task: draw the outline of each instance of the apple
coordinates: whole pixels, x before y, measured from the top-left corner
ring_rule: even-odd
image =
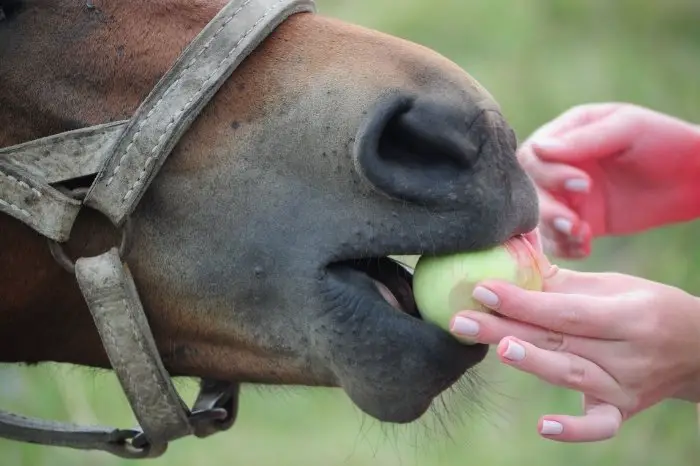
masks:
[[[449,331],[450,321],[457,312],[467,310],[490,311],[472,298],[472,293],[477,283],[487,279],[494,279],[506,281],[528,290],[543,291],[543,279],[540,263],[540,256],[526,240],[519,236],[501,245],[485,250],[433,256],[422,255],[416,263],[413,278],[413,294],[419,311],[423,319]]]

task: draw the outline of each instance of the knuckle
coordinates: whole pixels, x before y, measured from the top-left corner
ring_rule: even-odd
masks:
[[[568,366],[566,371],[562,375],[562,382],[569,388],[580,388],[585,386],[588,376],[585,366],[576,358],[568,356]]]
[[[562,309],[559,313],[560,324],[561,328],[568,330],[575,329],[580,326],[582,318],[581,311],[573,306],[569,306]]]
[[[544,349],[556,352],[563,352],[567,350],[568,346],[568,339],[566,339],[563,333],[556,331],[547,329],[545,336],[543,344]]]
[[[624,400],[620,403],[618,407],[624,412],[635,412],[640,408],[642,401],[641,396],[636,393],[632,393],[628,392],[624,394]]]
[[[627,320],[632,324],[629,327],[630,336],[639,339],[654,341],[656,336],[666,328],[662,321],[661,315],[656,311],[663,307],[662,303],[657,303],[655,297],[645,293],[638,295],[634,302],[629,307],[629,315]]]

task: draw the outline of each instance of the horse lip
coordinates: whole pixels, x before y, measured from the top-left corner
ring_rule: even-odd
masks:
[[[418,319],[422,320],[413,295],[412,283],[413,273],[412,269],[404,264],[389,257],[375,257],[350,260],[331,263],[329,268],[348,268],[365,275],[372,280],[377,293],[377,298],[381,298],[395,309]]]
[[[323,355],[330,362],[338,384],[358,408],[381,422],[408,423],[420,418],[429,408],[437,397],[463,376],[472,367],[482,362],[488,350],[486,345],[463,345],[443,330],[414,316],[396,310],[383,298],[368,275],[342,264],[334,263],[328,266],[321,293],[330,305],[322,315],[317,328],[322,329]]]

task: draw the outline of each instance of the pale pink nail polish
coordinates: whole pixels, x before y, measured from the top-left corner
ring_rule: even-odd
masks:
[[[572,192],[578,192],[576,193],[587,192],[590,188],[590,182],[586,179],[570,179],[564,182],[564,187],[565,189]]]
[[[471,336],[476,336],[479,332],[480,328],[479,323],[471,319],[459,316],[454,319],[452,327],[452,332],[458,335]]]
[[[506,350],[503,355],[503,357],[512,361],[522,361],[525,357],[525,348],[521,345],[513,341],[508,341],[508,344]]]
[[[472,296],[475,300],[479,302],[485,306],[494,309],[498,306],[499,300],[498,296],[492,291],[481,286],[477,286],[472,292]]]
[[[559,217],[554,219],[552,224],[555,230],[566,235],[570,235],[573,230],[573,223],[571,220],[561,217]]]
[[[557,435],[563,433],[563,425],[556,421],[544,420],[542,424],[541,430],[541,434],[548,435]]]
[[[551,139],[543,139],[538,141],[533,141],[533,145],[535,149],[540,148],[546,150],[554,150],[552,151],[560,150],[567,146],[557,140]]]

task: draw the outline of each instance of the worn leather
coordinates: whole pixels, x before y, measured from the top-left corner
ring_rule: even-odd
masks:
[[[55,241],[62,242],[67,241],[76,218],[79,213],[81,205],[79,201],[70,198],[50,186],[45,182],[19,167],[12,165],[0,157],[0,211],[12,216],[30,227],[42,235]]]
[[[101,426],[81,426],[70,423],[51,421],[18,415],[0,410],[0,437],[13,440],[45,445],[67,447],[75,449],[104,451],[123,458],[132,459],[154,458],[162,455],[167,450],[167,444],[157,445],[149,445],[144,448],[135,448],[131,442],[140,432],[139,430],[110,428]],[[211,380],[202,380],[200,390],[192,409],[194,415],[223,407],[228,417],[220,420],[214,419],[201,422],[191,422],[194,436],[203,438],[228,429],[236,419],[238,403],[239,388],[238,384]]]
[[[116,225],[121,225],[140,200],[175,145],[213,95],[243,60],[287,17],[295,13],[316,10],[312,0],[234,0],[222,9],[182,53],[174,65],[158,83],[136,112],[114,148],[114,152],[106,162],[85,199],[84,203],[102,212]]]
[[[149,455],[149,451],[138,451],[123,447],[125,439],[133,437],[137,432],[126,430],[121,430],[103,427],[88,427],[67,423],[42,420],[0,411],[0,437],[14,440],[46,445],[69,447],[76,449],[108,451],[122,457],[133,458],[139,458]]]
[[[282,22],[293,13],[316,11],[313,0],[232,0],[192,42],[128,122],[117,122],[64,133],[0,150],[0,210],[18,219],[50,239],[61,242],[67,240],[81,204],[57,191],[50,184],[98,173],[83,203],[104,213],[117,225],[121,225],[134,209],[172,149],[199,113],[237,66]],[[147,440],[145,448],[136,448],[127,442],[140,432],[96,427],[85,427],[28,418],[0,411],[0,437],[35,443],[105,451],[127,458],[157,457],[164,452],[169,441],[188,435],[204,437],[229,428],[236,418],[239,385],[205,380],[191,414],[175,389],[162,363],[132,277],[115,248],[97,257],[76,260],[75,274],[109,358]]]
[[[77,259],[75,266],[76,279],[90,310],[109,359],[149,443],[156,445],[166,444],[170,440],[191,434],[192,430],[188,420],[188,410],[177,393],[161,360],[133,280],[128,268],[123,264],[117,249],[113,249],[99,256]]]
[[[119,121],[111,123],[95,126],[54,135],[5,148],[0,148],[0,159],[20,168],[46,183],[57,183],[77,178],[96,174],[112,152],[112,148],[126,127],[128,121]]]

